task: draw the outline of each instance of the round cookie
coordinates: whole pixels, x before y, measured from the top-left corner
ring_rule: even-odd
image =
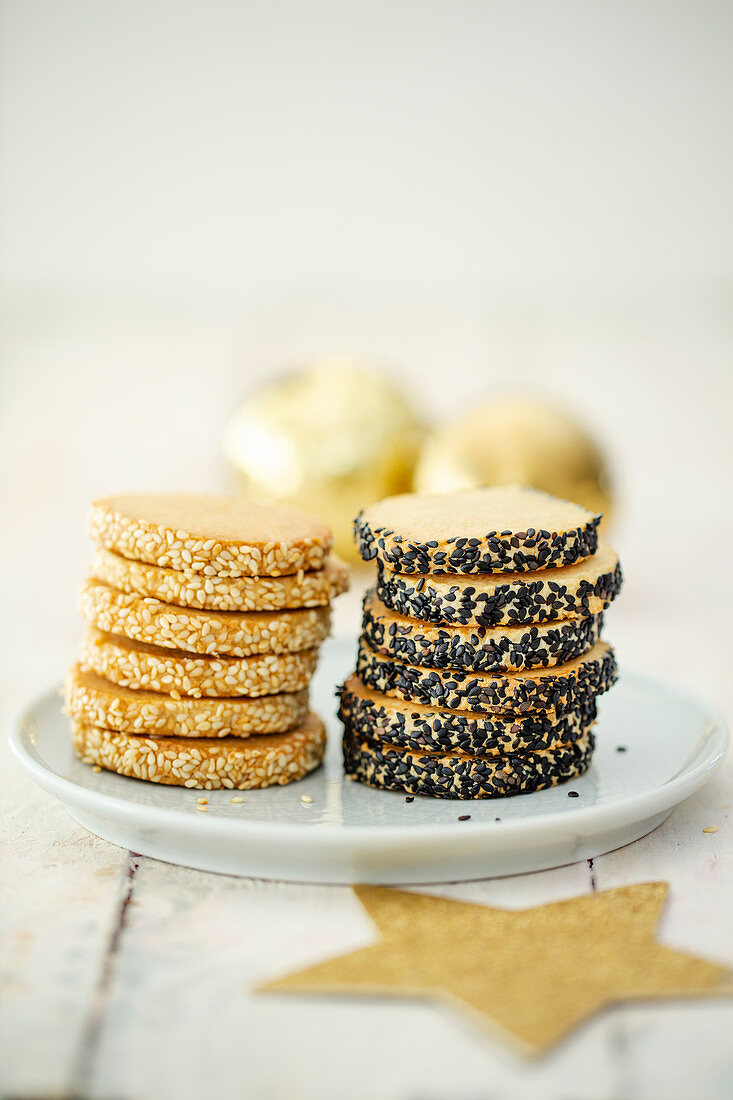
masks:
[[[72,721],[72,738],[75,749],[84,762],[130,777],[157,783],[209,790],[223,788],[244,790],[286,784],[299,780],[319,766],[323,758],[326,744],[326,732],[322,721],[311,711],[299,726],[285,733],[246,738],[228,737],[220,740],[207,738],[194,741],[175,737],[156,739],[119,733],[78,721]]]
[[[617,595],[622,585],[622,572],[617,556],[609,547],[601,545],[595,554],[575,564],[529,574],[511,573],[472,576],[470,580],[457,582],[454,574],[409,575],[395,572],[384,565],[379,566],[376,592],[383,603],[397,613],[437,625],[478,626],[490,627],[505,623],[524,624],[584,617],[602,612]]]
[[[388,697],[365,686],[356,675],[351,675],[340,690],[339,718],[353,737],[426,752],[459,752],[474,756],[494,756],[515,753],[522,754],[555,746],[560,742],[574,742],[589,729],[596,716],[595,700],[590,698],[560,717],[553,712],[541,712],[522,715],[489,715],[468,711],[442,709]]]
[[[348,589],[349,569],[334,555],[329,555],[322,569],[274,577],[213,577],[132,560],[97,545],[93,552],[90,575],[121,591],[151,597],[180,606],[225,611],[270,611],[325,606],[336,596]]]
[[[362,510],[355,520],[355,537],[360,554],[367,561],[376,558],[399,574],[524,572],[567,565],[596,553],[599,516],[575,504],[533,489],[516,486],[501,486],[440,494],[405,494],[385,499]]]
[[[596,643],[584,656],[551,669],[525,670],[514,673],[479,674],[468,670],[436,670],[393,660],[373,650],[362,641],[359,647],[356,672],[366,685],[386,695],[426,705],[486,713],[524,713],[538,711],[555,711],[560,714],[576,707],[589,697],[605,693],[617,680],[617,668],[613,650],[604,642]]]
[[[345,773],[371,786],[415,795],[420,794],[434,797],[460,799],[497,798],[543,789],[582,775],[589,766],[594,746],[594,736],[589,730],[576,741],[525,754],[502,757],[475,757],[459,753],[436,754],[398,748],[353,735],[347,731],[342,742]]]
[[[155,599],[122,592],[100,581],[88,580],[82,587],[80,600],[82,615],[102,632],[115,634],[157,646],[182,650],[192,653],[247,657],[255,654],[293,652],[318,647],[328,634],[330,615],[329,608],[304,609],[275,612],[219,612],[179,607]]]
[[[308,690],[252,698],[242,697],[210,699],[182,697],[177,699],[165,694],[121,687],[76,664],[71,668],[67,678],[65,696],[68,715],[85,723],[119,732],[158,737],[246,737],[252,734],[267,734],[286,731],[298,725],[308,712]]]
[[[231,577],[293,574],[300,570],[321,569],[332,545],[332,533],[324,522],[290,507],[259,505],[241,496],[177,493],[173,494],[127,494],[99,499],[92,504],[88,520],[88,532],[92,540],[123,556],[161,566],[210,576]]]
[[[318,652],[316,648],[293,653],[255,655],[244,658],[198,655],[151,645],[115,635],[101,632],[88,625],[81,647],[81,664],[99,675],[123,687],[195,697],[244,696],[255,697],[283,692],[295,692],[307,688],[317,665]]]
[[[362,635],[369,645],[390,657],[412,664],[444,669],[466,668],[482,672],[509,671],[554,666],[575,658],[590,649],[599,638],[603,620],[602,614],[548,623],[491,627],[455,627],[445,628],[407,618],[389,609],[371,589],[364,597]]]

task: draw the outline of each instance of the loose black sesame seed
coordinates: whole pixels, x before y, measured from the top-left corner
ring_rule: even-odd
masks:
[[[579,797],[579,793],[572,790],[568,792],[568,797],[573,798],[577,798]]]
[[[623,745],[620,745],[616,747],[616,751],[619,753],[623,753],[627,752],[627,747]]]
[[[458,821],[463,821],[470,820],[471,815],[469,814],[458,815]]]
[[[414,796],[412,795],[407,795],[405,798],[405,802],[410,803],[414,801]]]

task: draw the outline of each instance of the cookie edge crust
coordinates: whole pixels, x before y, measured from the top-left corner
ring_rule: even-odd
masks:
[[[488,758],[422,753],[399,749],[354,737],[346,730],[342,744],[345,773],[365,785],[408,794],[450,799],[473,800],[481,798],[501,798],[544,789],[581,777],[590,765],[595,745],[595,735],[589,730],[586,741],[563,745],[552,758],[540,753],[530,753],[523,757],[512,755],[501,758]],[[441,775],[437,783],[431,778],[430,771],[448,769],[449,775]],[[502,784],[502,771],[506,773],[506,783]]]
[[[320,570],[301,570],[279,576],[259,576],[225,577],[205,575],[188,570],[184,571],[129,558],[96,542],[93,547],[90,568],[90,576],[126,594],[156,599],[161,602],[196,610],[246,613],[309,609],[326,606],[349,588],[349,569],[336,555],[329,554]]]
[[[311,711],[305,722],[282,736],[290,738],[290,744],[264,749],[268,758],[261,775],[251,776],[251,765],[246,758],[252,747],[246,741],[241,745],[233,746],[221,741],[221,752],[203,754],[196,742],[173,738],[161,741],[122,733],[72,720],[71,724],[72,744],[82,762],[100,767],[108,771],[144,781],[185,788],[212,790],[216,789],[247,790],[287,784],[298,781],[318,768],[323,760],[327,743],[325,723]],[[233,753],[244,752],[245,761],[233,759]],[[145,749],[145,760],[140,759]],[[166,760],[171,766],[166,771]]]
[[[223,655],[241,658],[269,653],[297,652],[319,646],[329,634],[331,613],[330,606],[284,610],[280,612],[243,612],[242,616],[271,615],[276,617],[274,624],[255,638],[253,629],[230,631],[227,626],[216,621],[215,616],[239,614],[231,612],[212,612],[207,615],[199,609],[178,607],[155,599],[122,592],[102,582],[89,579],[81,586],[80,605],[83,617],[103,633],[116,634],[131,640],[210,657]]]
[[[134,647],[138,644],[128,638],[129,647],[118,644],[116,635],[101,632],[88,624],[80,648],[80,663],[100,676],[121,687],[137,690],[148,690],[171,695],[175,692],[189,698],[227,698],[240,695],[255,698],[259,696],[301,691],[308,687],[316,668],[319,654],[318,647],[299,651],[276,654],[257,654],[245,658],[199,655],[172,649],[163,650],[164,654],[150,654]]]
[[[84,723],[121,733],[156,738],[218,738],[233,736],[243,739],[260,734],[285,733],[301,724],[309,711],[309,690],[256,697],[210,698],[198,699],[187,697],[177,699],[162,693],[152,693],[156,698],[137,698],[134,689],[121,688],[125,694],[117,694],[118,685],[108,681],[109,688],[86,685],[82,680],[83,669],[77,662],[69,670],[65,685],[64,700],[67,715]]]
[[[452,601],[424,580],[417,579],[411,588],[408,582],[413,576],[423,578],[428,575],[399,573],[379,562],[375,591],[384,604],[396,613],[434,626],[491,628],[501,625],[539,625],[602,613],[618,595],[623,585],[623,573],[618,560],[615,568],[599,575],[595,582],[581,580],[574,591],[555,592],[552,587],[561,588],[549,570],[526,575],[526,580],[509,584],[498,583],[492,596],[484,598],[480,592],[475,600],[471,591],[462,591],[460,583]],[[547,614],[548,599],[556,606],[551,606]],[[471,584],[465,584],[464,588],[470,590]],[[542,597],[544,602],[538,603],[538,597]]]
[[[525,677],[517,678],[507,674],[476,674],[469,670],[440,670],[396,660],[374,650],[362,640],[357,653],[356,674],[373,690],[404,701],[454,710],[470,710],[480,713],[525,713],[555,709],[559,714],[589,695],[597,696],[609,690],[618,680],[618,667],[613,649],[608,644],[602,656],[587,660],[583,666],[565,674],[560,665],[546,670],[535,670],[540,674],[535,678]],[[442,677],[447,673],[448,684]]]
[[[102,498],[92,502],[87,519],[87,533],[93,541],[124,557],[163,567],[221,577],[280,576],[322,568],[333,544],[333,534],[329,531],[325,537],[309,536],[297,540],[247,543],[212,537],[206,538],[182,530],[174,531],[150,521],[125,515]]]
[[[406,663],[444,670],[467,670],[484,673],[521,671],[555,667],[583,655],[599,640],[603,625],[603,612],[581,618],[552,621],[538,624],[517,624],[509,626],[510,631],[516,631],[518,637],[513,642],[511,632],[486,643],[484,636],[486,630],[502,628],[465,627],[462,634],[453,627],[444,628],[402,616],[404,623],[387,623],[382,615],[369,606],[375,591],[371,588],[364,597],[361,635],[373,649]],[[444,638],[430,640],[420,630],[431,627],[443,634]],[[389,609],[392,615],[400,614]]]
[[[367,507],[359,512],[354,521],[354,536],[358,551],[364,561],[381,560],[394,572],[404,574],[452,573],[465,575],[510,572],[532,572],[571,564],[595,554],[598,543],[598,529],[602,516],[594,513],[584,525],[558,532],[530,529],[520,533],[491,531],[480,538],[454,536],[441,542],[437,540],[420,541],[410,540],[385,527],[372,527],[365,514]]]
[[[348,686],[348,681],[338,690],[339,701],[338,718],[352,736],[418,752],[445,754],[461,753],[469,756],[495,758],[507,755],[520,755],[578,741],[589,730],[597,716],[595,696],[584,699],[578,707],[551,717],[549,712],[500,715],[430,707],[431,713],[400,713],[400,703],[409,711],[410,703],[387,695],[382,696],[383,703],[363,696]]]

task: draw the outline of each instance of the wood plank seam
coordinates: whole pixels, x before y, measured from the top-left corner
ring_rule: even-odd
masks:
[[[588,866],[590,875],[590,888],[592,892],[597,892],[598,888],[594,866],[594,858],[589,858],[587,861]]]
[[[128,852],[117,914],[101,964],[99,977],[85,1024],[82,1030],[70,1077],[71,1081],[71,1097],[88,1096],[97,1051],[104,1024],[115,967],[123,935],[127,926],[128,908],[133,899],[137,875],[144,857],[137,853]]]

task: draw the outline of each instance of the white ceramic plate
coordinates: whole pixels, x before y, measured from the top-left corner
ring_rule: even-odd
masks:
[[[329,721],[330,745],[325,766],[299,784],[243,793],[244,803],[232,804],[232,791],[208,791],[208,813],[195,810],[201,791],[162,786],[94,770],[75,757],[57,691],[49,692],[30,705],[15,722],[10,743],[24,768],[44,789],[61,800],[79,823],[99,836],[138,853],[204,870],[292,881],[335,883],[422,883],[463,880],[537,870],[593,857],[638,839],[659,825],[676,805],[706,782],[723,759],[728,740],[721,720],[693,698],[623,669],[620,681],[601,702],[595,756],[587,775],[560,787],[507,799],[468,802],[417,797],[409,804],[400,793],[375,790],[343,778],[340,757],[340,725],[335,716],[334,688],[354,666],[355,644],[332,640],[326,645],[312,688],[312,706]]]

